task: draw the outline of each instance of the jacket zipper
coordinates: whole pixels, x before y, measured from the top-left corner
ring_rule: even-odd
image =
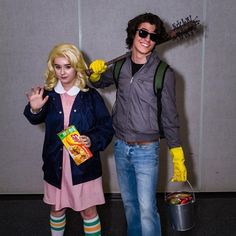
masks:
[[[140,72],[145,65],[145,63],[132,77],[130,81],[130,85],[133,81],[134,77],[136,73]]]

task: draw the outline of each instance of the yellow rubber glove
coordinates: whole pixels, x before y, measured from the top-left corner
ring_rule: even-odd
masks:
[[[99,80],[101,75],[101,74],[105,72],[107,68],[107,65],[106,65],[104,60],[96,60],[94,61],[90,64],[89,69],[90,69],[94,72],[90,75],[90,80],[93,82],[95,82]]]
[[[184,163],[185,160],[183,151],[182,147],[175,147],[170,149],[170,153],[173,159],[173,176],[171,180],[173,182],[185,182],[187,179],[187,171],[186,167]]]

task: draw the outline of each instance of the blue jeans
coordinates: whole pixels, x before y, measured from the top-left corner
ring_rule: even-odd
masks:
[[[160,147],[158,141],[143,145],[129,145],[125,142],[121,140],[116,140],[114,147],[114,151],[115,157],[117,174],[122,198],[124,206],[128,229],[128,236],[161,236],[161,231],[160,218],[157,207],[156,196],[156,191],[158,178],[159,158],[159,151]]]

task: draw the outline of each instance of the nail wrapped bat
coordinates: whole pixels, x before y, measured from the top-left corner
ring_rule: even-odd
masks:
[[[158,42],[156,45],[157,46],[164,43],[168,41],[179,39],[182,40],[182,39],[186,39],[192,36],[198,29],[198,25],[200,25],[200,20],[199,22],[197,15],[194,20],[193,18],[192,20],[191,14],[190,16],[185,18],[185,19],[178,20],[177,22],[172,24],[172,28],[173,27],[170,31],[168,31],[166,35],[162,36],[162,37]],[[126,53],[113,59],[105,63],[107,66],[111,65],[120,60],[127,57],[129,54],[130,53]],[[86,72],[86,73],[89,77],[93,72],[91,69],[87,69]]]

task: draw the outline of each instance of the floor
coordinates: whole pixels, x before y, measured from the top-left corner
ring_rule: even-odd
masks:
[[[185,231],[175,231],[170,224],[165,203],[163,194],[159,193],[157,195],[162,225],[162,230],[163,236],[236,236],[236,193],[203,193],[196,194],[196,201],[194,205],[194,212],[195,218],[192,222],[196,224],[191,230]],[[50,236],[50,232],[48,224],[49,212],[49,207],[42,202],[42,195],[0,195],[0,236]],[[106,204],[98,207],[100,217],[103,231],[102,236],[126,236],[126,224],[122,202],[119,195],[107,194],[106,197]],[[83,235],[81,218],[79,214],[70,210],[67,213],[67,224],[65,234],[65,236],[72,236]]]

